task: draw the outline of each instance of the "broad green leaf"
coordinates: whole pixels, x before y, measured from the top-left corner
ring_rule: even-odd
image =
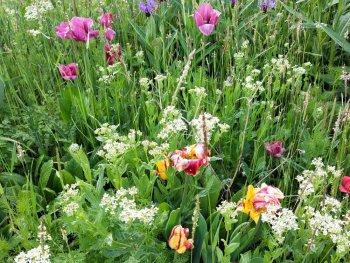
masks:
[[[51,173],[53,168],[53,160],[49,160],[41,166],[40,172],[39,185],[41,191],[43,192],[44,188],[47,187],[48,182],[50,178]]]

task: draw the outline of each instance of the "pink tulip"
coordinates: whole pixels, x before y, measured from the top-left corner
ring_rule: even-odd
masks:
[[[116,34],[117,33],[110,28],[106,28],[104,31],[104,35],[107,41],[110,42],[113,40]]]
[[[72,63],[68,65],[64,65],[60,64],[58,65],[59,71],[61,75],[64,80],[74,80],[77,76],[77,69],[78,65],[76,63]]]
[[[281,207],[280,200],[282,200],[284,197],[283,193],[277,188],[264,184],[259,188],[255,189],[256,193],[253,199],[253,205],[256,211],[261,209],[265,210],[267,209],[271,210],[272,209],[276,211]]]
[[[213,9],[211,5],[208,3],[202,3],[194,14],[194,19],[195,23],[201,32],[206,36],[210,35],[214,29],[214,28],[218,21],[219,17],[221,13],[217,10]]]
[[[101,17],[100,18],[100,24],[101,26],[107,28],[112,26],[110,25],[112,25],[114,21],[114,17],[112,13],[103,13]]]
[[[276,142],[272,141],[271,143],[267,143],[265,144],[265,148],[268,154],[273,157],[275,158],[279,158],[280,157],[286,152],[285,148],[283,148],[282,141],[278,141]]]
[[[94,21],[90,18],[78,17],[73,17],[69,23],[63,22],[60,25],[56,27],[56,33],[60,38],[65,39],[73,39],[76,41],[82,42],[86,43],[89,39],[93,39],[99,35],[99,31],[97,30],[92,30],[93,22]]]
[[[339,190],[342,192],[346,193],[350,195],[350,176],[344,176],[342,179],[340,187],[339,185]]]
[[[105,48],[106,59],[108,64],[111,65],[113,65],[116,60],[121,60],[122,56],[121,46],[119,45],[106,45]]]

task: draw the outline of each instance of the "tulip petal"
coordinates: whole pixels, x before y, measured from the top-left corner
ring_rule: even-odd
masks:
[[[206,36],[209,36],[212,32],[214,28],[214,25],[210,24],[205,24],[201,26],[199,26],[199,30]]]

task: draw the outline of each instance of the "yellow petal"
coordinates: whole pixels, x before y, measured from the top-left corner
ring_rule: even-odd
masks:
[[[168,169],[169,165],[169,161],[168,159],[164,159],[166,160],[159,161],[154,164],[157,166],[157,170],[156,172],[162,180],[167,180],[168,178],[166,173]]]

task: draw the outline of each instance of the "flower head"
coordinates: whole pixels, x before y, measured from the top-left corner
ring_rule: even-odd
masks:
[[[246,198],[238,203],[237,210],[247,214],[247,215],[257,223],[259,219],[261,213],[271,212],[274,213],[278,211],[281,206],[280,202],[284,197],[283,193],[278,189],[274,187],[266,185],[267,184],[262,184],[261,188],[255,188],[249,184],[247,193]]]
[[[342,192],[346,193],[350,195],[350,176],[344,176],[341,181],[341,185],[339,186],[339,190]]]
[[[272,9],[276,7],[276,0],[259,0],[258,6],[265,12],[269,9]]]
[[[221,13],[217,10],[213,9],[211,5],[208,3],[202,3],[199,7],[195,12],[194,15],[194,19],[195,23],[201,32],[206,36],[210,35],[214,29],[214,28],[218,21],[219,17]]]
[[[74,63],[72,63],[68,65],[64,65],[60,64],[58,66],[60,74],[64,80],[74,80],[77,76],[77,70],[78,64]]]
[[[116,34],[116,32],[110,28],[106,28],[104,31],[104,35],[107,41],[110,42],[113,40]]]
[[[208,166],[208,157],[210,154],[210,152],[205,150],[205,146],[201,144],[195,144],[193,145],[184,147],[183,150],[177,150],[172,153],[170,157],[170,161],[172,166],[179,172],[184,171],[188,174],[195,176],[199,172],[199,168],[203,166]]]
[[[89,39],[93,39],[99,35],[99,31],[97,30],[92,30],[93,22],[94,21],[90,18],[78,17],[73,17],[70,21],[69,23],[63,22],[60,25],[56,27],[56,33],[60,38],[65,39],[73,39],[76,41],[82,42],[86,43]]]
[[[141,0],[139,6],[140,11],[144,12],[148,17],[153,10],[154,10],[155,6],[155,1],[153,0],[149,0],[143,1]]]
[[[188,239],[189,234],[189,230],[188,228],[184,228],[180,225],[176,225],[173,229],[169,238],[168,243],[170,247],[170,248],[174,249],[180,254],[182,254],[188,250],[192,249],[193,247],[193,241],[192,239]]]
[[[121,46],[119,45],[106,45],[105,48],[106,59],[108,64],[111,65],[115,64],[114,63],[117,59],[120,60],[122,55]]]
[[[285,152],[286,151],[284,147],[283,149],[282,141],[272,141],[271,143],[267,143],[265,144],[265,148],[268,154],[273,157],[276,158],[278,158],[282,156]]]
[[[103,27],[107,28],[111,27],[114,21],[114,17],[112,13],[103,13],[100,18],[100,25]]]
[[[234,7],[237,1],[238,0],[231,0],[231,6]]]
[[[168,178],[167,174],[165,173],[168,171],[169,165],[169,160],[167,156],[166,159],[156,162],[155,164],[157,168],[156,173],[162,180],[167,180]]]

